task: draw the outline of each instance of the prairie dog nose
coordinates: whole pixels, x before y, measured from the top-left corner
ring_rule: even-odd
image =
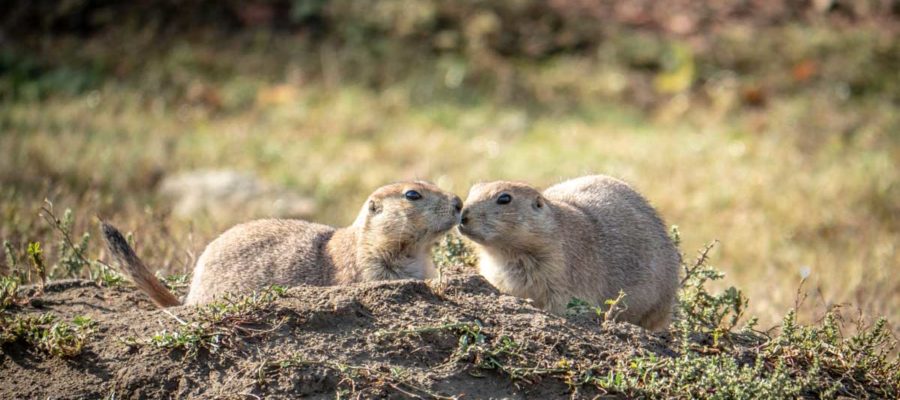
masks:
[[[462,211],[462,214],[460,223],[461,225],[465,225],[468,221],[469,210],[467,209],[466,209]]]
[[[461,212],[463,204],[462,205],[462,200],[457,196],[455,196],[452,201],[452,204],[454,208],[457,213]]]

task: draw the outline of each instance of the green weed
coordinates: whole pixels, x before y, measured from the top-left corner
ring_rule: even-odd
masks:
[[[684,275],[681,282],[681,289],[677,305],[677,309],[682,319],[690,324],[692,330],[705,332],[713,334],[719,334],[730,331],[734,328],[743,315],[747,304],[747,299],[742,292],[733,286],[718,294],[711,294],[707,288],[707,282],[723,279],[724,274],[708,264],[710,251],[715,247],[715,241],[701,249],[693,263],[684,265]]]
[[[47,281],[47,270],[43,256],[43,251],[39,242],[33,242],[28,244],[27,253],[28,259],[32,267],[39,279],[39,283],[42,289]]]
[[[96,327],[96,323],[87,317],[81,316],[75,317],[71,323],[59,321],[57,317],[48,313],[36,315],[12,316],[0,316],[0,344],[19,342],[23,342],[42,352],[53,356],[69,358],[79,355]]]
[[[115,286],[124,282],[124,278],[116,271],[102,261],[89,258],[88,253],[91,236],[88,232],[84,232],[77,244],[73,239],[73,227],[75,223],[75,219],[73,211],[67,208],[64,212],[62,217],[58,217],[54,212],[54,207],[52,202],[45,200],[45,204],[41,209],[41,215],[48,224],[59,234],[60,238],[57,248],[59,252],[54,270],[62,269],[61,276],[78,278],[85,277],[104,286]]]
[[[18,303],[19,303],[18,293],[19,281],[17,276],[0,276],[0,311]]]
[[[576,298],[572,298],[566,306],[566,314],[574,316],[589,313],[595,314],[599,319],[603,323],[614,321],[625,309],[625,304],[623,301],[626,295],[621,289],[616,298],[606,300],[603,305],[595,305],[581,299]]]
[[[184,288],[190,285],[190,274],[179,274],[163,275],[157,274],[157,276],[163,283],[168,289],[173,290]]]
[[[828,312],[820,322],[808,325],[797,324],[795,310],[788,312],[780,327],[780,333],[773,336],[754,330],[755,320],[751,320],[740,329],[735,329],[747,306],[747,300],[733,286],[718,294],[709,293],[706,286],[709,281],[722,278],[722,274],[707,264],[711,244],[703,248],[694,262],[685,266],[685,275],[678,303],[680,312],[673,330],[678,357],[660,357],[647,353],[619,363],[606,374],[584,381],[605,389],[639,397],[668,398],[735,399],[817,397],[821,398],[856,397],[894,398],[900,395],[900,361],[894,352],[897,343],[883,318],[870,327],[856,326],[856,334],[848,338],[842,338],[843,325],[835,311]]]
[[[167,329],[154,333],[147,342],[159,348],[176,349],[185,351],[188,356],[196,356],[200,350],[216,353],[224,346],[229,346],[238,335],[253,336],[261,331],[245,329],[241,326],[261,323],[268,318],[267,308],[271,303],[285,294],[285,288],[274,285],[265,290],[243,295],[233,295],[227,294],[219,301],[199,307],[197,316],[195,321],[187,322],[172,315],[179,324],[175,329]]]
[[[461,266],[474,269],[477,265],[477,257],[474,251],[465,243],[463,239],[454,234],[447,234],[441,240],[433,249],[433,259],[436,266],[440,269],[451,267],[457,267]]]
[[[118,286],[124,283],[125,281],[124,277],[117,271],[116,271],[104,264],[97,264],[92,274],[95,277],[92,279],[102,286],[111,287]]]
[[[432,256],[438,275],[438,291],[443,291],[444,276],[449,268],[466,268],[474,271],[477,265],[477,257],[474,251],[458,236],[454,234],[447,234],[441,240],[432,250]]]

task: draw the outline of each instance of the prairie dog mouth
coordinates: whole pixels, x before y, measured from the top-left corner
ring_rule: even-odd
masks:
[[[445,233],[449,231],[455,226],[457,226],[459,222],[459,218],[457,215],[455,218],[449,219],[435,231],[440,234]]]
[[[480,243],[484,243],[485,239],[482,235],[472,230],[470,226],[464,225],[459,225],[458,228],[459,233],[466,237],[471,239],[476,242]]]

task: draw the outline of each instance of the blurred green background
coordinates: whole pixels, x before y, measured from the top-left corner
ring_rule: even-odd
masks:
[[[729,274],[724,283],[743,288],[765,328],[797,305],[804,320],[818,319],[827,308],[842,305],[848,317],[885,315],[896,326],[900,316],[900,7],[900,1],[695,1],[458,0],[137,1],[9,1],[0,5],[0,234],[7,256],[0,272],[24,274],[27,243],[40,242],[56,279],[73,275],[60,235],[39,213],[48,198],[59,216],[71,208],[71,234],[86,256],[102,257],[102,245],[95,239],[97,214],[132,232],[140,254],[153,268],[172,273],[188,272],[206,243],[232,224],[260,216],[297,216],[339,226],[350,223],[366,196],[377,186],[401,179],[426,178],[464,198],[470,184],[481,180],[516,179],[543,186],[583,174],[603,173],[622,178],[641,191],[682,234],[682,250],[690,257],[707,242],[718,239],[713,263]]]

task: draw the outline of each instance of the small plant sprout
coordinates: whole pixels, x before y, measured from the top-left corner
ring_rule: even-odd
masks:
[[[567,315],[580,315],[585,313],[592,312],[598,317],[602,323],[613,322],[622,313],[627,310],[627,305],[624,301],[626,294],[621,290],[615,299],[609,299],[604,302],[603,306],[597,306],[578,298],[572,298],[567,305]]]
[[[0,276],[0,311],[4,310],[9,307],[20,303],[21,301],[18,296],[19,281],[17,276],[12,275],[8,276]]]
[[[47,280],[47,271],[44,260],[40,242],[33,242],[28,244],[27,252],[28,258],[34,271],[39,278],[40,290],[42,293]]]

